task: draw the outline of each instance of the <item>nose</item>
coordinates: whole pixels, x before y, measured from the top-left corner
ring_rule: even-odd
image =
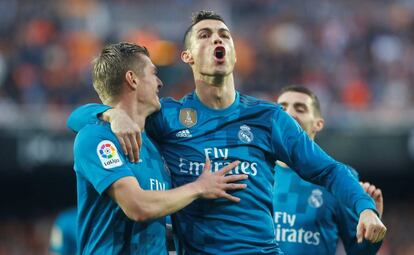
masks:
[[[157,77],[158,83],[158,88],[164,87],[163,86],[163,82],[158,78]]]
[[[218,44],[222,44],[223,42],[219,35],[215,33],[213,35],[213,44],[216,45]]]

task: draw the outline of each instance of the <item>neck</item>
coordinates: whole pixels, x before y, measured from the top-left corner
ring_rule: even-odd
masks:
[[[146,117],[150,114],[146,107],[138,102],[132,98],[125,98],[129,96],[124,96],[115,102],[111,102],[106,105],[108,105],[113,107],[119,109],[123,110],[132,120],[133,122],[137,124],[140,129],[140,130],[144,130]]]
[[[230,75],[221,77],[209,76],[205,76],[195,77],[196,88],[195,90],[198,97],[202,103],[210,108],[215,109],[223,109],[228,107],[234,102],[235,98],[235,90],[233,76],[231,73]]]

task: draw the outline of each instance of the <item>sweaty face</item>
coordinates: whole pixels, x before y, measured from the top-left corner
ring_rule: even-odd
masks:
[[[142,58],[143,68],[138,77],[139,82],[138,93],[138,101],[139,101],[149,107],[151,113],[160,110],[161,106],[158,95],[160,89],[163,85],[161,81],[157,75],[157,69],[148,56],[142,55],[141,58]]]
[[[277,101],[284,109],[287,113],[295,119],[309,136],[313,139],[320,128],[318,128],[318,122],[322,119],[314,115],[314,110],[312,98],[308,95],[303,93],[297,92],[289,91],[280,95]]]
[[[193,71],[204,75],[215,76],[219,75],[224,76],[231,74],[233,71],[236,60],[234,45],[230,32],[226,25],[222,22],[217,20],[203,20],[193,26],[190,41],[189,49],[193,62]]]

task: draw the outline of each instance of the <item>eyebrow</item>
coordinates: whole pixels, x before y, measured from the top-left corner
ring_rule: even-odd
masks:
[[[221,28],[220,27],[219,32],[226,32],[230,33],[230,31],[226,28]]]
[[[203,28],[202,28],[197,31],[197,33],[204,31],[206,31],[211,32],[212,30],[211,28],[207,27]],[[230,33],[230,31],[226,28],[221,28],[217,31],[222,32],[226,32]]]
[[[300,102],[296,102],[292,105],[295,107],[303,107],[307,109],[308,109],[308,106],[304,103]]]
[[[308,108],[306,104],[301,102],[294,102],[293,105],[295,107],[300,107],[298,106]],[[289,104],[288,102],[282,101],[283,102],[279,102],[277,103],[283,106],[285,106]]]

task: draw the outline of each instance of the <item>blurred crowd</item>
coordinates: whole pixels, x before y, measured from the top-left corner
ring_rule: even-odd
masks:
[[[232,33],[237,51],[236,86],[239,91],[273,101],[281,87],[291,84],[300,84],[310,87],[320,98],[327,126],[339,128],[410,128],[414,126],[414,1],[410,0],[311,0],[293,0],[285,1],[263,0],[194,1],[190,0],[103,0],[64,0],[60,1],[46,0],[0,0],[0,116],[0,129],[7,128],[16,129],[35,128],[66,130],[65,122],[69,113],[75,106],[88,102],[99,102],[91,84],[90,65],[91,61],[105,44],[121,41],[135,42],[147,47],[165,85],[161,93],[178,99],[193,89],[193,80],[190,68],[180,61],[183,35],[191,21],[191,13],[203,9],[214,10],[224,17]],[[0,254],[46,254],[51,227],[55,212],[40,217],[24,219],[0,219]],[[389,230],[381,255],[403,255],[414,254],[412,239],[414,227],[414,206],[400,201],[386,201],[385,222]]]
[[[409,0],[383,1],[370,0],[364,1],[299,0],[285,1],[256,0],[235,1],[197,1],[185,0],[163,1],[83,1],[79,0],[51,1],[0,0],[0,109],[16,112],[30,112],[27,117],[34,116],[33,111],[40,111],[53,119],[47,124],[63,127],[64,119],[54,120],[81,103],[99,100],[91,87],[90,62],[104,44],[120,41],[131,41],[148,46],[154,62],[160,67],[160,75],[165,84],[163,95],[179,98],[194,88],[189,68],[180,61],[183,34],[190,22],[191,13],[200,9],[212,9],[224,16],[232,32],[237,49],[236,86],[240,90],[272,101],[282,86],[295,83],[305,85],[316,91],[322,102],[328,125],[337,126],[357,126],[361,125],[408,126],[414,124],[414,2]],[[2,116],[0,124],[20,123],[8,120],[14,116]]]

